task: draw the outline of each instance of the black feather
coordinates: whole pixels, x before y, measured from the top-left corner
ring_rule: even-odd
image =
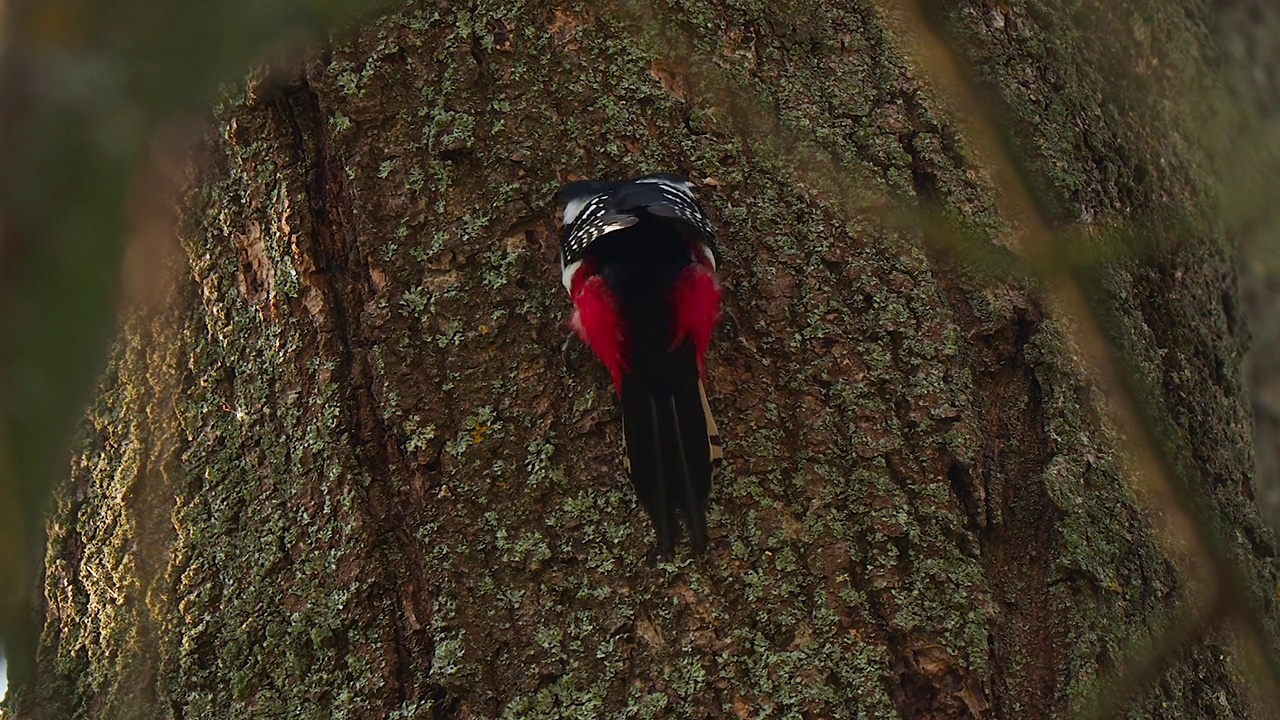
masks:
[[[673,313],[667,289],[684,266],[680,263],[649,265],[637,262],[619,264],[609,261],[607,281],[621,294],[629,335],[631,371],[623,377],[621,392],[624,421],[624,436],[630,476],[637,495],[653,521],[663,557],[672,555],[677,520],[682,521],[697,553],[706,549],[706,507],[711,486],[713,469],[712,425],[706,412],[694,348],[688,340],[675,349],[669,348]],[[661,238],[647,237],[650,249],[643,258],[662,258]],[[627,230],[616,234],[620,248],[636,248],[637,242],[627,242]],[[616,258],[611,250],[604,257]]]
[[[699,242],[716,252],[715,237],[707,215],[690,191],[685,188],[686,179],[670,174],[657,174],[637,178],[628,182],[576,181],[563,186],[556,196],[561,203],[576,204],[579,210],[567,224],[561,239],[562,264],[567,266],[579,260],[601,238],[633,224],[645,216],[661,218],[687,242]]]

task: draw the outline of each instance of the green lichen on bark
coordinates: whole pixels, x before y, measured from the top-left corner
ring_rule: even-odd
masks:
[[[896,18],[869,4],[674,2],[652,12],[673,24],[645,27],[646,14],[578,4],[410,5],[223,99],[184,213],[185,272],[167,312],[128,324],[51,525],[41,683],[15,702],[20,713],[73,716],[514,717],[1026,717],[1077,706],[1115,672],[1133,640],[1159,633],[1186,591],[1125,475],[1122,446],[1064,328],[1027,281],[989,282],[919,231],[854,211],[802,157],[824,157],[879,198],[947,207],[959,229],[1002,246],[1017,246],[976,154],[936,89],[921,83]],[[1188,476],[1229,526],[1248,535],[1233,546],[1258,585],[1260,610],[1274,619],[1273,544],[1236,490],[1249,467],[1241,450],[1238,334],[1219,314],[1226,262],[1221,234],[1206,219],[1194,149],[1113,110],[1114,58],[1091,55],[1071,2],[1041,9],[957,4],[953,30],[1007,105],[1028,166],[1066,220],[1107,228],[1160,219],[1181,232],[1177,246],[1103,268],[1098,289],[1124,350],[1153,386]],[[724,426],[729,462],[713,493],[711,557],[649,566],[650,533],[620,470],[618,417],[606,375],[580,349],[561,360],[566,305],[557,282],[552,192],[563,179],[664,170],[694,176],[724,235],[723,275],[730,312],[709,365],[711,403]],[[1134,717],[1237,717],[1250,711],[1225,637],[1202,641],[1132,708]],[[779,139],[744,134],[719,81],[778,116]],[[1186,17],[1143,32],[1172,39],[1136,52],[1188,47],[1199,27]]]

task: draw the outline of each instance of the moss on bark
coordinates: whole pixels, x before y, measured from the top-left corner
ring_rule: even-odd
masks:
[[[904,204],[935,203],[995,246],[1016,246],[1015,220],[1000,217],[986,173],[942,95],[919,80],[896,16],[868,3],[689,2],[657,10],[673,26],[645,31],[643,14],[545,2],[411,5],[223,99],[187,198],[181,236],[187,267],[166,312],[128,323],[51,522],[39,680],[10,703],[17,717],[943,717],[1047,718],[1079,706],[1124,663],[1134,642],[1161,633],[1187,596],[1180,569],[1156,541],[1152,516],[1126,479],[1123,444],[1062,326],[1026,281],[990,281],[917,232],[852,211],[782,147],[814,147],[875,194]],[[1274,543],[1245,494],[1250,468],[1227,249],[1193,137],[1155,98],[1179,70],[1203,74],[1203,21],[1189,12],[1156,22],[1136,11],[1109,31],[1143,40],[1124,52],[1098,52],[1097,19],[1065,0],[1047,5],[957,3],[950,16],[957,39],[1006,106],[1028,169],[1061,224],[1075,223],[1081,248],[1107,234],[1161,227],[1161,241],[1092,273],[1115,338],[1145,382],[1179,468],[1220,522],[1274,629]],[[697,179],[723,234],[728,311],[708,367],[710,401],[723,425],[728,463],[713,493],[709,557],[650,566],[652,538],[620,469],[618,415],[605,373],[580,351],[561,362],[566,305],[557,282],[553,192],[562,179],[677,169]],[[1212,634],[1196,643],[1129,709],[1133,717],[1242,717],[1253,711],[1227,636]],[[762,143],[737,133],[730,105],[676,57],[707,62],[794,135]],[[1160,71],[1132,72],[1131,58],[1149,58]]]

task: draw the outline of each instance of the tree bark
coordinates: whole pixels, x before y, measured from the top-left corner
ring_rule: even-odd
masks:
[[[594,717],[1037,718],[1078,710],[1172,624],[1196,591],[1160,536],[1160,509],[1137,494],[1124,442],[1063,324],[1029,280],[991,278],[924,233],[851,210],[785,148],[814,147],[873,194],[943,210],[999,247],[1018,247],[1017,219],[1002,216],[982,159],[939,89],[922,82],[901,17],[871,3],[673,3],[655,30],[644,11],[531,1],[505,7],[424,2],[370,23],[292,69],[266,75],[221,103],[183,204],[184,265],[164,310],[132,315],[110,362],[49,526],[38,675],[8,702],[13,717]],[[1074,252],[1100,254],[1100,237],[1148,227],[1141,253],[1093,264],[1087,277],[1115,344],[1138,374],[1169,454],[1249,582],[1269,653],[1277,649],[1275,544],[1253,504],[1249,424],[1239,375],[1244,344],[1229,241],[1215,219],[1202,151],[1161,99],[1187,76],[1207,83],[1208,19],[1194,0],[1151,2],[1103,27],[1073,3],[972,2],[947,10],[955,41],[1002,104],[1024,163]],[[721,231],[727,310],[708,365],[708,391],[726,443],[727,463],[712,494],[710,555],[653,566],[653,536],[621,470],[619,415],[606,373],[580,348],[561,356],[568,305],[559,286],[553,192],[561,180],[668,170],[692,175]],[[1261,717],[1231,633],[1215,627],[1184,647],[1128,705],[1132,717]],[[776,137],[746,135],[703,71],[711,68],[779,122]]]

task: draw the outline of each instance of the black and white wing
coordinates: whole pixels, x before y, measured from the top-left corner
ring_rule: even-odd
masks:
[[[581,181],[565,185],[557,195],[565,205],[563,220],[565,227],[561,240],[562,282],[566,290],[570,290],[573,276],[581,265],[584,254],[594,240],[611,231],[634,225],[639,219],[633,215],[617,215],[610,211],[610,195],[619,184],[597,181]]]
[[[621,208],[634,209],[643,209],[653,215],[666,218],[691,233],[690,240],[702,243],[715,250],[715,235],[709,219],[693,193],[693,184],[686,179],[674,174],[663,173],[641,177],[619,187],[612,193],[612,201]]]
[[[664,173],[639,177],[626,182],[580,181],[567,184],[558,192],[558,198],[565,206],[563,220],[565,227],[561,242],[562,282],[568,291],[587,250],[596,239],[613,231],[633,226],[646,214],[669,221],[699,247],[714,269],[715,261],[715,237],[709,219],[692,192],[692,183],[677,175]]]

